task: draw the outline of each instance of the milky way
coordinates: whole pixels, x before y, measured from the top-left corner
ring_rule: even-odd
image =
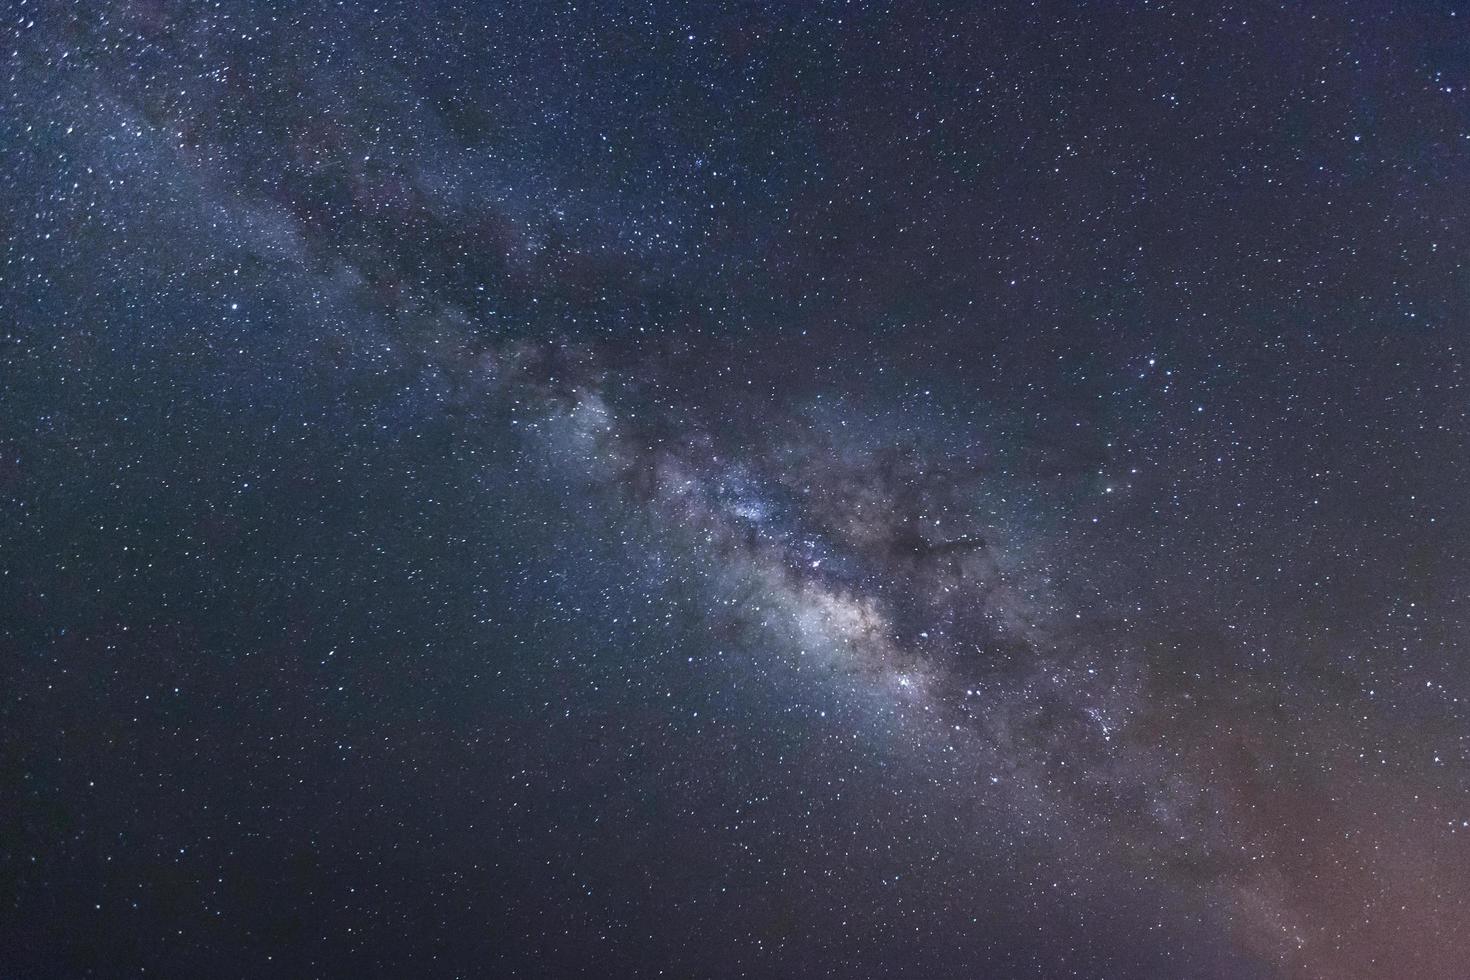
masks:
[[[1470,389],[1466,386],[1470,40],[1458,5],[928,4],[34,3],[4,20],[0,393],[0,974],[20,976],[1461,977],[1470,951],[1470,740],[1464,660],[1470,603]]]

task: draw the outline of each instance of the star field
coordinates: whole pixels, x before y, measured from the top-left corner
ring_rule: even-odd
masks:
[[[0,976],[1458,978],[1470,953],[1470,373],[1470,209],[1470,9],[1455,3],[484,3],[15,0],[0,29],[0,897]]]

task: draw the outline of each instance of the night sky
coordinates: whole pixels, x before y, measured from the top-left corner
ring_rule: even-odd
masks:
[[[9,0],[0,34],[0,977],[1278,978],[1432,980],[1470,974],[1470,5],[1444,3],[891,2]]]

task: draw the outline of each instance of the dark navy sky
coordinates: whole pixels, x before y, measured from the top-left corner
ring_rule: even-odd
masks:
[[[1470,10],[1453,3],[294,3],[14,0],[0,34],[0,976],[418,976],[1455,978],[1470,955],[1470,378]]]

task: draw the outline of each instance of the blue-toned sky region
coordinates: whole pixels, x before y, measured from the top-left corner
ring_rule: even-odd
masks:
[[[1470,633],[1470,393],[1466,380],[1470,15],[1453,4],[493,4],[27,3],[5,17],[0,155],[0,801],[0,974],[46,976],[1461,977],[1470,950]]]

